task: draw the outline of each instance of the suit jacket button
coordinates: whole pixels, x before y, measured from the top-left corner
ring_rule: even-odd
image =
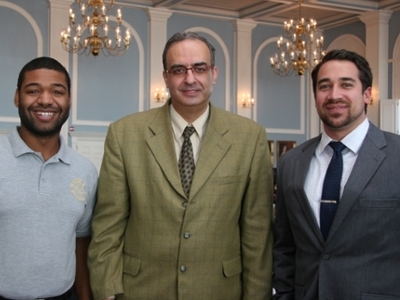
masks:
[[[324,255],[323,256],[323,260],[329,260],[330,259],[330,255],[326,254]]]
[[[190,237],[190,233],[189,232],[185,232],[183,236],[185,239],[189,239]]]
[[[183,203],[182,201],[182,206],[183,208],[187,208],[188,204],[187,200],[186,202],[185,200]]]
[[[180,269],[180,270],[182,273],[186,272],[186,267],[185,266],[181,266]]]

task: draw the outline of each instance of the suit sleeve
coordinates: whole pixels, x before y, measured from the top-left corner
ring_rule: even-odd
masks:
[[[260,128],[257,140],[254,146],[254,150],[249,177],[248,185],[244,197],[241,220],[241,232],[243,268],[242,276],[244,292],[242,300],[252,300],[271,299],[272,293],[272,247],[273,243],[272,228],[272,213],[273,189],[272,169],[265,130],[264,128]]]
[[[92,224],[92,239],[89,249],[89,261],[90,276],[94,299],[103,299],[109,296],[123,293],[123,285],[122,281],[123,267],[123,255],[124,233],[130,209],[129,198],[129,193],[121,149],[120,141],[118,140],[115,127],[111,124],[109,128],[105,142],[105,150],[99,178],[98,195],[98,200],[94,212]]]
[[[284,180],[282,177],[285,171],[283,171],[285,162],[284,157],[282,157],[278,166],[277,175],[277,191],[276,208],[274,228],[274,246],[273,250],[274,262],[274,269],[273,286],[276,292],[273,299],[288,300],[295,299],[294,291],[295,258],[295,244],[286,209],[286,203],[284,197]]]

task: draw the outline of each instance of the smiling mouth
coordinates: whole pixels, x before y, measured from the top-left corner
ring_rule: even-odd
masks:
[[[50,117],[54,115],[56,113],[52,112],[36,112],[37,114],[42,116],[45,117]]]
[[[341,101],[331,101],[324,106],[329,110],[337,110],[346,109],[348,107],[348,103]]]
[[[184,94],[188,96],[195,95],[197,95],[199,92],[199,90],[195,89],[197,90],[192,89],[194,90],[184,90],[183,93]]]
[[[35,114],[37,119],[45,122],[53,120],[53,119],[57,112],[53,111],[35,111]]]
[[[341,109],[346,108],[346,105],[340,104],[334,104],[332,105],[328,105],[327,108],[329,109],[333,109],[333,110],[337,109]]]

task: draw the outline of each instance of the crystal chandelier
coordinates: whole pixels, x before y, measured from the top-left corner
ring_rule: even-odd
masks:
[[[286,47],[283,46],[284,42],[282,35],[277,41],[277,45],[279,53],[270,58],[271,66],[275,74],[282,76],[289,76],[295,71],[297,75],[302,76],[307,70],[311,71],[324,55],[323,46],[323,35],[316,39],[314,35],[316,31],[316,21],[312,19],[309,21],[304,20],[301,15],[301,8],[302,0],[298,0],[299,8],[299,17],[297,21],[291,20],[288,22],[284,21],[284,29],[291,42],[286,42]]]
[[[79,5],[81,14],[80,23],[77,20],[72,8],[70,8],[69,15],[69,27],[61,32],[61,41],[63,48],[67,51],[72,53],[83,54],[97,56],[102,51],[105,56],[114,55],[122,55],[129,48],[131,36],[129,30],[126,30],[125,37],[122,37],[121,30],[122,16],[121,9],[117,9],[117,27],[112,27],[108,21],[109,18],[106,14],[114,5],[115,0],[75,0]],[[71,30],[74,31],[72,39],[71,37]],[[109,38],[110,32],[114,40]]]

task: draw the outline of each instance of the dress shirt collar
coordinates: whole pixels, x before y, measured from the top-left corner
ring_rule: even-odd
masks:
[[[208,119],[209,117],[210,107],[208,104],[206,111],[198,118],[191,124],[188,124],[178,113],[174,108],[172,104],[170,106],[170,112],[172,127],[175,135],[179,138],[182,136],[183,132],[187,125],[191,125],[194,127],[199,138],[201,140],[203,136],[206,129]]]
[[[351,151],[355,154],[357,154],[367,134],[369,127],[369,122],[366,117],[365,120],[355,129],[347,135],[340,141]],[[324,129],[322,133],[321,139],[316,149],[316,155],[320,155],[325,149],[328,144],[333,140],[326,134]]]

